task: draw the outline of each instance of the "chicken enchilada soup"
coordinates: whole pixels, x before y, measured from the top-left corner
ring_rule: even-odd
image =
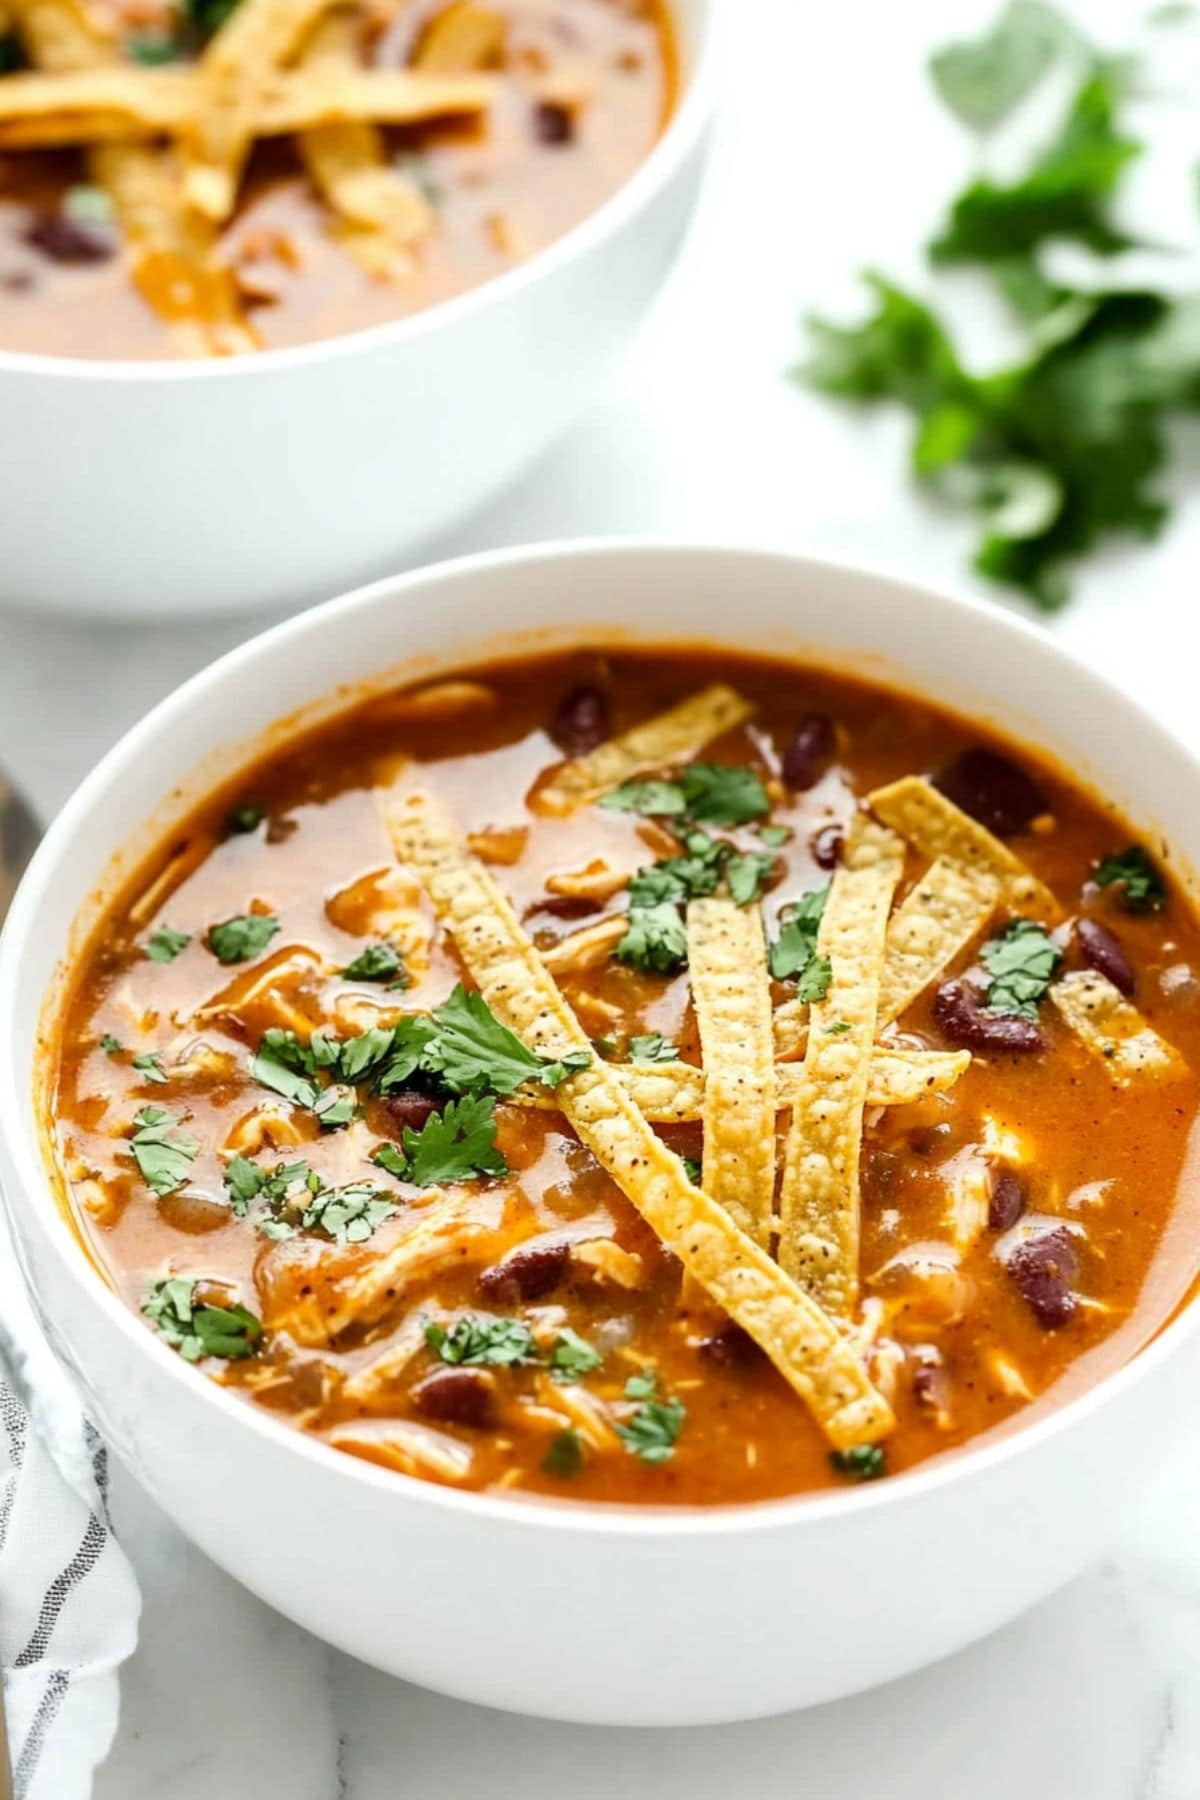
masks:
[[[915,698],[800,666],[675,649],[560,652],[385,694],[274,751],[192,815],[103,916],[79,962],[57,1029],[48,1110],[61,1180],[90,1253],[142,1322],[205,1376],[340,1451],[407,1474],[472,1489],[669,1505],[752,1501],[891,1475],[1019,1420],[1135,1353],[1187,1289],[1183,1252],[1170,1296],[1157,1275],[1178,1229],[1200,1088],[1200,933],[1160,845],[1142,843],[1100,797]]]
[[[673,103],[674,59],[670,22],[658,0],[353,0],[0,0],[0,348],[62,355],[122,358],[221,355],[306,342],[391,321],[470,288],[524,261],[594,210],[624,182],[652,148]]]

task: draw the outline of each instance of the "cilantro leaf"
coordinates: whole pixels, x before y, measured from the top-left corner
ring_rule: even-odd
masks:
[[[629,1400],[653,1399],[658,1393],[658,1381],[657,1372],[652,1368],[644,1368],[636,1374],[630,1376],[625,1383],[624,1392],[625,1398]]]
[[[401,1180],[407,1179],[408,1162],[394,1143],[385,1142],[378,1145],[371,1155],[370,1161],[390,1174]]]
[[[778,980],[794,979],[803,975],[813,961],[826,962],[824,958],[816,958],[816,939],[828,898],[829,883],[810,891],[793,906],[781,923],[778,937],[769,949],[769,966],[771,975]]]
[[[399,1211],[395,1200],[368,1182],[355,1182],[339,1188],[329,1189],[322,1188],[304,1213],[302,1223],[306,1229],[319,1230],[340,1244],[362,1242],[370,1237],[378,1225]]]
[[[634,779],[621,784],[599,800],[598,805],[609,810],[632,811],[650,817],[681,815],[687,808],[682,789],[677,783],[651,779],[639,780]]]
[[[992,978],[985,997],[985,1005],[989,1011],[1031,1018],[1037,1018],[1038,1003],[1044,995],[1062,954],[1049,938],[1041,925],[1029,919],[1018,919],[1011,922],[1002,933],[985,943],[980,950],[981,959]]]
[[[340,971],[344,977],[365,982],[385,982],[393,988],[407,988],[411,980],[399,951],[390,942],[382,941],[368,946]]]
[[[628,1399],[643,1400],[627,1421],[617,1425],[617,1432],[628,1451],[652,1466],[659,1466],[672,1458],[676,1443],[686,1419],[686,1407],[677,1399],[662,1400],[657,1397],[657,1378],[651,1371],[631,1378],[626,1383],[625,1394]]]
[[[566,1382],[576,1381],[602,1366],[603,1356],[596,1348],[569,1327],[562,1327],[548,1356],[548,1364],[552,1374],[556,1379]]]
[[[550,1440],[540,1466],[547,1473],[559,1478],[568,1479],[578,1474],[585,1460],[582,1440],[578,1431],[573,1427],[567,1427],[556,1433]]]
[[[252,1160],[238,1154],[231,1158],[225,1169],[223,1179],[229,1197],[231,1209],[237,1217],[244,1217],[251,1203],[258,1195],[264,1186],[265,1178],[263,1171]]]
[[[145,1184],[160,1197],[172,1193],[188,1181],[191,1165],[199,1151],[199,1141],[186,1136],[170,1136],[181,1121],[180,1116],[164,1108],[152,1105],[142,1108],[132,1120],[135,1128],[129,1140],[131,1150]]]
[[[731,827],[765,816],[769,811],[769,801],[761,777],[751,768],[694,762],[681,771],[680,786],[689,816],[695,820],[721,827]]]
[[[1166,900],[1166,889],[1161,874],[1145,850],[1139,845],[1131,845],[1127,850],[1104,857],[1094,870],[1094,880],[1102,887],[1115,886],[1121,907],[1132,914],[1162,910]]]
[[[436,1033],[426,1045],[420,1065],[457,1094],[487,1091],[504,1097],[528,1080],[540,1080],[552,1088],[591,1063],[590,1052],[574,1051],[556,1062],[535,1054],[493,1014],[481,992],[467,992],[460,982],[445,1002],[431,1014]]]
[[[184,14],[193,31],[202,40],[207,40],[219,29],[237,8],[240,0],[184,0]]]
[[[781,847],[791,841],[794,834],[792,828],[784,825],[764,824],[758,828],[758,835],[761,841],[769,847],[776,848]]]
[[[737,905],[742,906],[750,904],[759,897],[763,885],[775,871],[776,859],[770,855],[754,852],[733,854],[726,865],[726,876],[731,897]]]
[[[339,1084],[327,1086],[313,1103],[313,1110],[321,1128],[325,1130],[337,1129],[348,1125],[354,1117],[357,1109],[357,1097],[352,1087]]]
[[[422,1187],[508,1173],[508,1163],[495,1146],[496,1124],[493,1099],[469,1095],[448,1104],[442,1113],[431,1115],[419,1131],[405,1126],[401,1137],[405,1160],[403,1179]]]
[[[576,1049],[567,1053],[563,1058],[548,1062],[543,1062],[539,1071],[538,1078],[544,1085],[553,1090],[573,1075],[591,1066],[592,1060],[591,1052],[580,1049]]]
[[[396,1027],[372,1027],[343,1042],[336,1053],[336,1067],[343,1080],[354,1084],[365,1080],[371,1072],[379,1069],[395,1050]]]
[[[1036,0],[1011,0],[994,24],[977,39],[948,45],[930,59],[930,72],[935,88],[946,106],[969,128],[983,132],[995,127],[1032,93],[1064,51],[1075,41],[1074,29],[1058,12]]]
[[[436,1028],[429,1018],[420,1014],[410,1014],[400,1019],[392,1030],[391,1045],[386,1060],[374,1076],[373,1085],[380,1094],[386,1095],[404,1087],[422,1067],[427,1048],[436,1036]]]
[[[813,954],[797,979],[796,996],[801,1002],[814,1003],[824,999],[828,991],[832,973],[831,961],[827,956]]]
[[[197,1283],[193,1278],[173,1277],[156,1283],[142,1304],[142,1311],[169,1344],[188,1361],[195,1362],[208,1355],[233,1360],[250,1357],[257,1352],[264,1332],[261,1321],[244,1306],[197,1305],[195,1298]]]
[[[210,928],[207,937],[208,947],[222,964],[228,965],[247,961],[262,953],[280,928],[278,919],[271,915],[255,915],[235,916]]]
[[[533,1364],[539,1361],[538,1347],[527,1325],[518,1319],[498,1317],[484,1318],[464,1313],[448,1330],[438,1322],[428,1321],[423,1328],[426,1342],[444,1362],[454,1365],[516,1366]]]
[[[701,1159],[684,1155],[681,1159],[688,1181],[697,1188],[701,1185],[703,1172]]]
[[[630,879],[629,888],[631,909],[669,902],[678,903],[691,898],[707,897],[715,893],[720,877],[719,861],[715,858],[706,859],[690,855],[685,857],[669,858],[641,869]]]
[[[660,1063],[673,1062],[679,1060],[679,1051],[677,1046],[658,1033],[631,1036],[628,1042],[628,1054],[631,1061],[646,1063]]]
[[[885,1453],[882,1447],[875,1445],[858,1445],[846,1450],[830,1451],[829,1462],[835,1472],[856,1481],[865,1481],[881,1478],[887,1474]]]
[[[99,1040],[99,1048],[109,1055],[123,1054],[124,1046],[112,1033],[104,1033]]]
[[[166,963],[174,960],[190,941],[190,935],[165,925],[156,929],[147,940],[143,948],[144,955],[148,960],[158,963]]]
[[[252,1076],[257,1082],[302,1107],[313,1108],[319,1100],[321,1090],[312,1077],[316,1065],[311,1050],[300,1042],[295,1033],[271,1027],[265,1032],[251,1064]]]
[[[164,1085],[168,1080],[167,1071],[162,1067],[161,1053],[152,1051],[143,1053],[133,1058],[131,1067],[144,1075],[147,1082]]]
[[[671,974],[683,967],[687,959],[687,937],[683,920],[675,904],[665,903],[630,909],[627,931],[616,945],[613,953],[617,959],[645,972]]]

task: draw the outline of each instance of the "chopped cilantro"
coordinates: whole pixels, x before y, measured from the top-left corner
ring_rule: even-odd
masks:
[[[830,960],[816,952],[817,935],[830,889],[827,884],[805,894],[791,909],[781,924],[778,937],[769,950],[769,971],[776,980],[797,980],[797,997],[810,1002],[822,999],[828,988],[831,972]]]
[[[751,768],[694,762],[684,769],[680,778],[680,786],[689,816],[695,820],[720,827],[732,827],[765,816],[769,810],[769,801],[761,777]]]
[[[1094,878],[1099,886],[1116,886],[1120,906],[1129,913],[1140,913],[1161,910],[1166,901],[1166,890],[1161,874],[1145,850],[1140,845],[1132,845],[1124,851],[1107,856],[1095,867]]]
[[[615,946],[614,954],[617,959],[645,972],[671,974],[683,967],[687,959],[687,936],[683,920],[676,906],[670,902],[633,908],[628,915],[628,929]]]
[[[735,853],[730,857],[726,866],[726,874],[731,898],[740,906],[750,904],[759,897],[763,884],[776,869],[775,857],[757,852]]]
[[[255,1355],[264,1331],[260,1320],[244,1306],[197,1305],[195,1300],[196,1280],[175,1276],[154,1285],[141,1308],[169,1345],[177,1350],[187,1361],[196,1362],[207,1355],[234,1360]]]
[[[334,1083],[323,1090],[313,1105],[314,1114],[323,1130],[334,1130],[348,1125],[354,1117],[357,1107],[357,1098],[353,1087]]]
[[[441,1114],[432,1114],[418,1132],[406,1126],[401,1136],[404,1155],[403,1179],[422,1187],[508,1173],[508,1163],[495,1146],[496,1123],[492,1098],[470,1095],[449,1103]]]
[[[678,1399],[661,1400],[657,1396],[657,1376],[651,1369],[628,1379],[624,1390],[626,1399],[641,1402],[627,1421],[618,1424],[617,1431],[627,1450],[652,1466],[661,1465],[670,1459],[686,1418],[686,1409]]]
[[[123,1054],[124,1047],[118,1039],[111,1033],[104,1033],[99,1040],[99,1048],[109,1055]]]
[[[170,1135],[181,1122],[181,1117],[162,1107],[149,1104],[136,1114],[133,1121],[135,1129],[128,1142],[145,1184],[159,1196],[168,1195],[185,1184],[189,1177],[190,1167],[199,1150],[199,1142],[191,1137]]]
[[[223,1179],[229,1198],[232,1211],[239,1217],[244,1217],[250,1204],[262,1190],[266,1178],[259,1166],[250,1159],[237,1153],[226,1166]]]
[[[676,783],[652,779],[627,781],[601,798],[596,804],[605,809],[636,812],[651,817],[681,815],[687,808],[682,788]]]
[[[584,1455],[582,1440],[578,1431],[571,1426],[557,1432],[550,1440],[541,1464],[543,1471],[558,1478],[569,1479],[578,1474],[583,1465]]]
[[[211,927],[207,937],[208,947],[222,964],[233,964],[247,961],[262,953],[280,928],[278,919],[269,915],[239,915]]]
[[[1039,0],[1011,0],[994,24],[977,39],[950,44],[931,57],[930,70],[935,89],[947,107],[970,129],[986,132],[999,124],[1033,92],[1074,37],[1073,29],[1059,13]]]
[[[251,1065],[253,1079],[301,1107],[315,1107],[321,1090],[311,1076],[315,1067],[311,1051],[298,1040],[294,1032],[271,1027],[264,1035]]]
[[[985,1005],[989,1011],[1031,1018],[1037,1018],[1038,1003],[1043,997],[1062,955],[1058,947],[1052,943],[1041,925],[1027,918],[1011,921],[1004,931],[984,944],[980,952],[981,959],[992,978],[986,994]]]
[[[848,1034],[852,1028],[846,1021],[836,1020],[825,1026],[825,1035],[839,1036]]]
[[[631,1036],[628,1042],[628,1053],[631,1060],[637,1062],[660,1063],[677,1061],[679,1057],[678,1047],[658,1033]]]
[[[378,1145],[371,1155],[370,1161],[390,1174],[401,1180],[407,1179],[408,1162],[398,1148],[390,1142],[385,1142]]]
[[[548,1358],[549,1367],[555,1378],[567,1382],[576,1381],[599,1368],[603,1361],[602,1355],[586,1340],[569,1327],[562,1327],[559,1332]]]
[[[125,39],[124,48],[130,59],[139,64],[152,67],[169,64],[178,60],[182,53],[182,46],[178,39],[167,35],[146,33],[134,33]]]
[[[232,834],[247,834],[255,832],[266,816],[264,807],[255,803],[243,803],[231,809],[226,818],[226,830]]]
[[[431,1015],[437,1033],[425,1047],[421,1067],[438,1077],[454,1094],[487,1092],[506,1096],[528,1080],[541,1080],[553,1088],[591,1062],[589,1052],[572,1052],[560,1062],[551,1062],[532,1051],[496,1017],[479,991],[467,992],[460,982],[445,1002]]]
[[[411,979],[404,965],[400,952],[390,942],[382,941],[368,946],[349,964],[340,971],[346,978],[367,982],[387,983],[391,988],[403,988],[409,985]]]
[[[144,1075],[146,1081],[157,1084],[165,1084],[169,1078],[163,1066],[160,1053],[152,1051],[133,1057],[132,1067]]]
[[[306,1229],[320,1230],[341,1244],[362,1242],[369,1238],[378,1225],[398,1211],[396,1201],[368,1182],[355,1182],[339,1188],[321,1190],[303,1215],[302,1223]]]
[[[685,857],[669,858],[637,871],[630,881],[629,890],[631,910],[663,903],[679,903],[687,899],[705,897],[715,893],[720,877],[719,866],[715,858],[702,858],[690,855]]]
[[[188,23],[199,38],[205,40],[212,36],[237,8],[240,0],[184,0],[184,14]]]
[[[426,1341],[444,1362],[454,1365],[516,1366],[533,1364],[539,1361],[538,1347],[527,1325],[518,1319],[464,1314],[448,1330],[438,1322],[428,1321],[423,1329]]]
[[[339,1074],[344,1081],[352,1083],[363,1081],[374,1071],[379,1071],[394,1049],[395,1041],[395,1028],[383,1027],[372,1027],[341,1043],[334,1060]]]
[[[830,1453],[829,1462],[835,1472],[856,1481],[864,1481],[882,1478],[886,1473],[885,1451],[878,1445],[858,1445],[846,1450],[835,1450]]]
[[[791,827],[771,824],[763,824],[758,829],[758,835],[761,841],[769,847],[776,848],[781,847],[791,841],[794,834]]]
[[[685,1155],[681,1159],[688,1180],[693,1186],[700,1187],[702,1179],[702,1163],[700,1159]]]
[[[190,941],[190,935],[165,925],[155,930],[148,939],[143,948],[144,956],[152,962],[165,963],[172,961],[186,946]]]
[[[374,1085],[378,1092],[385,1095],[407,1086],[414,1075],[423,1068],[423,1061],[427,1048],[437,1036],[436,1028],[428,1016],[413,1014],[401,1018],[393,1029],[390,1049],[383,1065],[374,1076]]]

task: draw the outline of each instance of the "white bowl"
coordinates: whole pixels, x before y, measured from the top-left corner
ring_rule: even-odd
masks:
[[[664,279],[692,211],[711,109],[715,54],[709,0],[672,0],[680,38],[682,94],[674,116],[648,159],[604,205],[552,245],[512,272],[408,319],[304,346],[228,360],[176,363],[101,361],[0,352],[0,489],[6,500],[0,603],[83,614],[188,616],[308,602],[383,573],[520,474],[598,393]]]
[[[1019,1430],[868,1488],[752,1506],[680,1511],[497,1499],[416,1482],[333,1452],[220,1389],[169,1351],[98,1277],[57,1205],[43,1162],[33,1095],[39,1016],[83,904],[151,814],[162,831],[197,786],[240,764],[246,750],[226,743],[230,720],[261,718],[264,693],[279,716],[329,700],[333,683],[386,685],[401,667],[420,675],[497,646],[496,621],[504,621],[503,646],[603,637],[707,639],[874,672],[1002,726],[1057,755],[1188,858],[1200,861],[1200,767],[1148,717],[1031,627],[1004,613],[854,571],[768,553],[610,544],[545,548],[470,559],[388,581],[294,619],[235,651],[162,703],[102,761],[51,828],[17,896],[0,945],[0,1174],[34,1296],[56,1349],[81,1380],[99,1425],[141,1482],[208,1555],[304,1627],[383,1669],[468,1700],[571,1720],[633,1724],[698,1723],[749,1717],[825,1700],[896,1676],[957,1648],[1041,1598],[1094,1558],[1193,1403],[1200,1308],[1188,1306],[1128,1364]],[[1185,1289],[1191,1207],[1176,1233],[1175,1296]]]

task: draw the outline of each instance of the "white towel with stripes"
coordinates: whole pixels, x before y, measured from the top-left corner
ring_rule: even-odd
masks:
[[[107,1506],[107,1451],[81,1409],[78,1393],[50,1353],[27,1300],[4,1223],[0,1219],[0,1651],[14,1800],[89,1800],[95,1771],[112,1744],[118,1716],[118,1668],[136,1644],[140,1599],[132,1569],[112,1533]]]

